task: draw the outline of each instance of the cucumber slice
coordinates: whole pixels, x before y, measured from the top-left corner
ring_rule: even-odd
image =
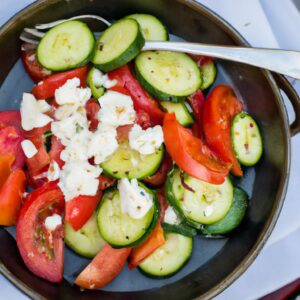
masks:
[[[86,64],[89,60],[94,48],[95,40],[93,34],[87,25],[82,22],[73,20],[62,23],[54,27],[47,32],[41,40],[37,49],[37,57],[39,62],[46,68],[53,71],[61,71],[71,69]]]
[[[108,160],[101,164],[101,167],[105,173],[113,177],[118,179],[122,178],[126,178],[133,179],[131,178],[142,179],[148,177],[155,173],[159,167],[163,158],[164,152],[163,146],[157,149],[155,153],[148,155],[142,155],[138,152],[130,148],[128,142],[123,142],[125,143],[120,144],[118,149],[114,152]]]
[[[212,61],[210,62],[209,62],[200,67],[201,72],[202,76],[202,80],[201,89],[204,90],[210,87],[214,82],[216,78],[217,72],[217,70],[214,62]]]
[[[178,103],[174,103],[166,101],[161,101],[163,102],[160,102],[161,105],[166,111],[171,113],[174,112],[177,120],[182,126],[187,127],[193,124],[194,122],[194,120],[191,114],[188,110],[186,104],[183,102]]]
[[[139,24],[141,28],[142,33],[146,41],[165,41],[169,40],[169,35],[166,29],[166,28],[160,20],[154,16],[149,14],[133,14],[126,17],[127,18],[135,19]]]
[[[128,19],[122,19],[116,22],[103,32],[97,41],[94,54],[92,61],[98,68],[105,72],[107,72],[126,64],[137,56],[140,51],[143,48],[145,41],[141,32],[138,22],[133,19],[126,18]]]
[[[148,92],[161,101],[167,101],[178,102],[183,100],[187,96],[196,91],[201,85],[201,75],[200,70],[195,62],[187,55],[183,53],[164,51],[145,51],[138,55],[135,61],[136,74],[137,78],[141,84]]]
[[[94,72],[96,68],[93,67],[89,72],[87,79],[87,83],[91,90],[92,94],[95,99],[98,99],[104,94],[105,90],[103,86],[96,86],[93,80]]]
[[[176,225],[166,223],[162,223],[162,227],[164,231],[164,232],[168,233],[171,232],[180,234],[185,236],[192,237],[193,237],[198,234],[197,233],[196,229],[189,226],[183,223]]]
[[[260,159],[262,155],[263,150],[263,146],[262,139],[258,125],[255,121],[248,113],[242,112],[234,117],[232,124],[231,131],[231,137],[234,150],[236,156],[239,161],[242,165],[248,166],[252,166],[256,164]]]
[[[97,255],[97,254],[102,248],[106,243],[102,238],[99,232],[97,224],[96,212],[94,212],[92,216],[82,228],[77,231],[75,231],[69,223],[65,222],[65,229],[64,239],[67,245],[75,252],[80,255],[88,258],[92,258]]]
[[[219,221],[213,224],[205,226],[203,230],[202,229],[203,234],[210,235],[220,235],[225,234],[230,232],[239,226],[245,215],[248,204],[248,197],[245,191],[236,187],[234,190],[234,196],[233,203],[231,208],[225,217]]]
[[[105,193],[103,197],[99,208],[97,217],[99,230],[102,237],[111,245],[116,248],[127,247],[133,247],[138,245],[144,241],[150,234],[156,225],[159,215],[159,208],[157,202],[156,194],[140,183],[139,184],[145,191],[153,196],[153,206],[143,218],[139,219],[133,219],[126,213],[122,213],[119,192],[117,189],[113,189]]]
[[[166,233],[166,242],[156,250],[139,265],[140,270],[147,275],[154,277],[168,277],[174,274],[180,270],[185,264],[188,260],[192,254],[193,242],[192,238],[180,234],[174,233]]]
[[[203,224],[212,224],[222,219],[228,213],[233,201],[233,186],[228,176],[223,184],[219,185],[210,184],[192,177],[185,173],[183,175],[185,183],[192,189],[195,191],[193,192],[184,188],[181,183],[180,174],[180,169],[176,169],[172,175],[171,183],[168,187],[172,191],[167,193],[175,198],[170,200],[174,206],[190,221],[192,221]]]

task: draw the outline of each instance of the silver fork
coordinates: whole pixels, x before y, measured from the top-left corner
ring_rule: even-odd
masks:
[[[243,63],[272,71],[298,79],[300,79],[300,51],[282,50],[276,49],[254,48],[211,45],[207,44],[180,42],[150,42],[146,42],[146,43],[142,50],[142,51],[153,50],[165,50],[189,53],[194,54],[211,56],[217,58]],[[29,43],[38,44],[38,40],[43,37],[45,33],[39,30],[49,29],[68,20],[92,18],[101,21],[110,27],[110,22],[99,16],[93,15],[83,15],[64,20],[60,20],[46,24],[40,24],[35,26],[35,28],[25,28],[20,37],[21,40]]]

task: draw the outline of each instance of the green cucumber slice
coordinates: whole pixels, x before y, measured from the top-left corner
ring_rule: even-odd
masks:
[[[192,238],[176,233],[166,233],[166,242],[156,250],[139,265],[140,270],[147,275],[154,277],[168,277],[178,272],[186,263],[190,257],[192,253],[193,246],[193,242]]]
[[[231,132],[231,137],[234,150],[236,156],[239,162],[243,165],[248,166],[252,166],[256,164],[260,159],[262,155],[263,149],[263,144],[262,139],[259,128],[257,124],[253,118],[245,112],[241,112],[241,113],[235,116],[232,123]]]
[[[214,82],[216,78],[217,73],[217,69],[215,64],[212,60],[211,62],[209,62],[200,67],[201,72],[202,76],[202,83],[200,88],[203,90],[204,90],[210,87]]]
[[[167,187],[172,190],[170,194],[175,198],[171,200],[172,204],[184,215],[186,219],[202,224],[212,224],[222,219],[228,213],[233,201],[233,186],[228,176],[223,184],[219,185],[210,184],[192,177],[185,173],[182,174],[186,185],[193,189],[193,192],[183,187],[181,182],[179,169],[176,169],[172,175],[171,186]]]
[[[177,120],[182,126],[187,127],[193,124],[194,122],[194,120],[191,114],[188,110],[186,104],[183,102],[176,103],[165,101],[160,102],[161,105],[166,111],[171,113],[174,112]]]
[[[224,218],[219,221],[215,223],[210,225],[206,225],[202,230],[203,234],[210,235],[222,235],[230,232],[239,226],[245,215],[247,209],[248,203],[248,196],[245,191],[239,188],[234,188],[234,197],[232,206],[229,211]]]
[[[137,56],[141,49],[143,48],[145,41],[141,32],[139,24],[136,20],[127,18],[128,19],[122,19],[118,21],[113,24],[101,34],[97,41],[92,61],[98,68],[105,72],[107,72],[126,64]]]
[[[196,229],[189,226],[183,223],[182,223],[178,225],[170,224],[166,223],[162,223],[162,227],[164,231],[164,232],[168,233],[171,232],[180,234],[185,236],[192,237],[196,236],[197,234],[197,233]]]
[[[96,86],[93,80],[94,72],[96,68],[93,67],[89,72],[87,79],[87,83],[91,90],[92,94],[95,99],[98,99],[104,94],[105,90],[103,86]]]
[[[187,54],[168,51],[144,51],[136,58],[135,63],[136,74],[137,78],[143,87],[151,94],[159,100],[164,101],[180,102],[187,96],[196,91],[201,85],[201,75],[200,70],[195,62]]]
[[[101,236],[98,229],[97,223],[96,212],[94,212],[90,219],[86,223],[82,228],[77,231],[75,231],[69,223],[65,221],[65,228],[64,239],[67,245],[75,252],[80,255],[88,258],[92,258],[97,255],[97,254],[102,248],[106,243]]]
[[[87,25],[82,22],[73,20],[62,23],[50,29],[41,40],[37,49],[37,57],[39,62],[46,68],[53,71],[61,71],[71,69],[86,64],[89,60],[94,48],[95,40],[93,34]]]
[[[126,17],[127,18],[135,19],[139,24],[141,28],[142,33],[146,41],[165,41],[169,40],[169,35],[166,29],[166,28],[160,20],[154,16],[149,14],[133,14]]]
[[[116,248],[127,247],[133,247],[138,245],[144,241],[150,234],[156,225],[159,215],[159,208],[157,202],[156,193],[145,187],[142,183],[138,183],[146,192],[151,194],[153,198],[153,206],[142,219],[133,219],[126,213],[122,213],[119,192],[116,188],[106,192],[102,198],[97,217],[99,230],[102,237],[111,245]]]
[[[157,149],[155,153],[147,155],[142,155],[138,152],[130,148],[128,142],[123,142],[125,143],[120,144],[118,149],[112,154],[108,160],[101,164],[101,167],[105,173],[113,177],[118,179],[122,178],[126,178],[133,179],[131,178],[142,179],[148,177],[155,173],[159,167],[163,158],[164,152],[163,146]]]

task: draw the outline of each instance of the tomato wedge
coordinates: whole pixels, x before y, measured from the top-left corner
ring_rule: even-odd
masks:
[[[21,54],[21,58],[25,69],[28,74],[35,83],[45,79],[51,75],[52,73],[51,71],[46,69],[38,62],[36,54],[36,50],[31,49],[33,50],[22,50]]]
[[[92,261],[79,275],[75,280],[75,284],[83,288],[88,289],[97,289],[102,287],[111,282],[121,271],[132,249],[126,248],[115,249],[110,246],[107,243]]]
[[[129,258],[129,262],[128,266],[131,270],[135,268],[140,264],[159,247],[165,243],[165,240],[163,230],[160,223],[158,223],[147,240],[145,242],[138,246],[134,248],[133,249],[131,253]]]
[[[15,160],[13,165],[13,169],[16,169],[21,168],[24,166],[26,157],[25,156],[21,146],[21,142],[22,142],[24,138],[23,137],[18,131],[15,127],[8,126],[10,127],[5,127],[1,129],[0,130],[0,155],[11,155],[15,157]]]
[[[17,130],[20,135],[23,135],[24,133],[24,132],[21,125],[21,116],[20,111],[17,111],[9,110],[7,111],[0,111],[0,129],[4,128],[5,127],[13,127]]]
[[[137,111],[138,118],[137,120],[138,124],[144,128],[148,127],[162,124],[164,113],[159,107],[157,101],[151,98],[147,92],[143,89],[139,83],[133,76],[130,70],[128,65],[125,65],[108,73],[110,79],[114,79],[118,82],[117,86],[110,88],[113,90],[124,88],[128,91],[133,101],[135,110]],[[148,123],[144,123],[146,118]]]
[[[25,191],[26,179],[25,173],[19,169],[12,171],[12,165],[14,161],[15,157],[14,156],[6,155],[2,156],[1,154],[0,159],[0,171],[1,169],[0,178],[0,225],[9,226],[15,225],[21,208],[21,204],[24,191]]]
[[[165,215],[165,212],[168,207],[168,203],[166,199],[164,187],[161,187],[157,192],[157,196],[159,204],[160,209],[160,213],[159,222],[162,223],[164,219]]]
[[[16,239],[19,251],[28,269],[36,275],[51,282],[58,282],[62,281],[63,275],[64,247],[63,236],[63,226],[59,225],[52,231],[46,230],[44,223],[46,218],[54,214],[62,214],[64,209],[64,197],[56,182],[51,182],[46,184],[42,187],[29,194],[21,210],[17,224],[16,231]]]
[[[168,172],[171,170],[173,163],[171,157],[167,154],[169,153],[165,153],[164,158],[159,168],[156,172],[156,173],[151,176],[147,178],[143,179],[143,181],[151,185],[151,186],[158,187],[164,184],[166,180]]]
[[[112,186],[115,182],[116,181],[115,179],[103,174],[99,176],[99,190],[103,191],[103,190],[107,189]]]
[[[234,154],[230,134],[231,122],[233,117],[237,114],[242,111],[243,105],[236,97],[233,91],[229,86],[221,85],[215,87],[209,95],[204,105],[203,124],[203,128],[206,141],[209,147],[224,161],[232,164],[232,173],[237,176],[242,176],[243,173],[239,164]]]
[[[96,209],[97,205],[101,199],[102,195],[101,191],[100,191],[94,196],[87,196],[81,195],[67,202],[66,203],[66,221],[72,226],[74,230],[78,230],[88,221],[95,209]]]
[[[40,82],[33,87],[32,92],[36,98],[37,99],[48,99],[54,97],[55,91],[58,88],[65,84],[67,80],[71,79],[75,77],[79,78],[81,83],[81,87],[86,85],[86,80],[88,69],[88,65],[84,66],[79,68],[64,72],[59,73],[52,75],[44,80]]]
[[[65,147],[58,138],[54,135],[52,135],[51,138],[51,148],[49,153],[50,159],[51,160],[55,161],[59,166],[61,169],[65,163],[60,157],[61,153],[65,148]]]
[[[96,131],[99,123],[98,114],[100,107],[99,103],[94,100],[95,99],[90,99],[86,104],[86,109],[87,117],[90,123],[89,128],[89,130],[94,131]]]
[[[178,123],[174,113],[170,114],[166,114],[164,120],[163,127],[164,139],[167,150],[171,157],[180,168],[190,175],[201,180],[214,184],[222,184],[228,174],[228,167],[210,155],[208,150],[201,140],[195,137],[187,130]]]

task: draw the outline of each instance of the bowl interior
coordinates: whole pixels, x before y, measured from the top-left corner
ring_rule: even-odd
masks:
[[[256,248],[258,241],[262,244],[269,233],[270,224],[274,224],[279,212],[285,187],[289,153],[286,115],[277,91],[269,77],[263,72],[253,67],[230,62],[218,61],[218,76],[215,84],[224,83],[233,86],[236,93],[244,103],[248,112],[257,120],[262,132],[264,143],[264,155],[257,167],[245,169],[244,179],[234,182],[246,190],[250,196],[250,206],[243,224],[227,238],[219,239],[206,239],[199,236],[195,237],[193,254],[187,265],[176,275],[168,279],[156,280],[145,277],[136,270],[131,272],[125,267],[119,277],[101,291],[87,291],[80,293],[78,287],[72,287],[66,280],[60,285],[50,284],[32,275],[25,267],[19,255],[13,238],[4,230],[0,228],[0,259],[9,272],[15,277],[14,282],[33,297],[38,297],[39,294],[49,299],[124,299],[139,298],[146,299],[156,297],[163,300],[166,296],[176,299],[188,298],[204,295],[208,297],[219,291],[241,272],[243,263],[247,265],[257,253]],[[25,73],[20,59],[20,44],[18,36],[22,29],[36,24],[87,13],[97,14],[109,19],[117,19],[130,13],[143,12],[154,14],[165,23],[170,32],[188,41],[228,45],[242,44],[242,42],[222,21],[218,21],[199,5],[190,1],[154,0],[150,1],[136,0],[127,0],[120,2],[116,0],[71,0],[65,1],[55,0],[53,1],[40,1],[4,27],[0,34],[0,57],[5,57],[0,69],[0,81],[2,85],[0,91],[0,110],[9,109],[18,109],[22,93],[31,89],[33,83]],[[75,263],[83,265],[88,261],[78,259],[70,250],[66,250],[66,278],[71,282],[76,274],[72,272]]]

